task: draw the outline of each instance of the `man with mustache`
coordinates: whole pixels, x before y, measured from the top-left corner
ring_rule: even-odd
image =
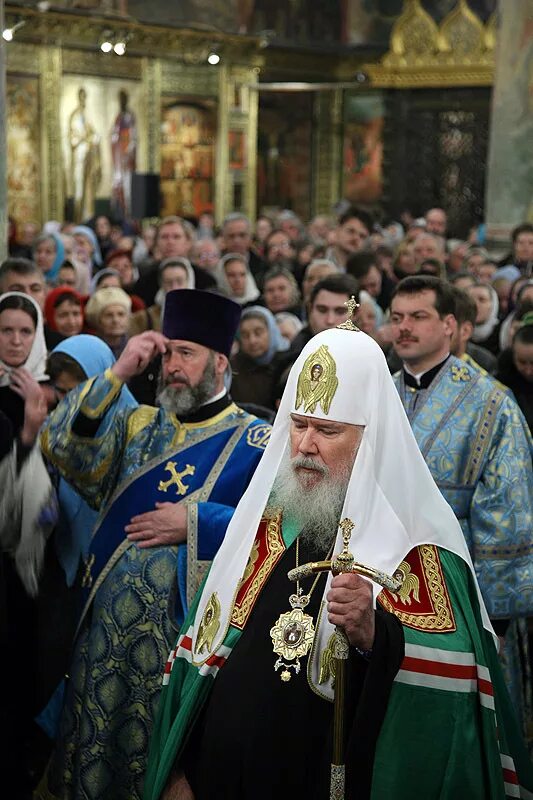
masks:
[[[85,560],[82,582],[85,592],[85,605],[79,627],[56,750],[47,774],[48,788],[52,795],[71,798],[113,798],[117,785],[128,799],[141,797],[147,742],[160,689],[160,669],[195,592],[223,538],[227,524],[262,455],[271,427],[235,406],[223,382],[240,314],[239,306],[222,296],[194,290],[175,290],[166,295],[162,332],[149,331],[132,338],[113,367],[69,393],[48,420],[42,435],[42,450],[86,501],[101,512]],[[162,358],[157,407],[141,406],[133,410],[118,409],[116,402],[123,384],[144,370],[158,353]],[[83,732],[93,730],[90,747],[84,746]]]
[[[414,276],[401,280],[391,302],[391,325],[394,349],[403,362],[403,369],[395,377],[396,384],[420,449],[437,485],[459,520],[472,558],[485,603],[494,627],[505,645],[506,676],[516,707],[521,708],[520,666],[517,648],[512,646],[516,636],[516,619],[533,615],[533,600],[526,589],[533,583],[533,542],[531,536],[533,521],[533,479],[530,439],[525,422],[516,403],[496,381],[450,353],[452,337],[457,329],[455,289],[446,282],[432,276]]]
[[[533,786],[523,745],[516,736],[516,722],[510,718],[491,626],[478,591],[471,562],[459,524],[439,492],[421,456],[379,346],[371,338],[344,322],[339,328],[322,332],[308,342],[291,371],[265,454],[232,519],[221,548],[170,653],[145,782],[145,800],[258,800],[341,797],[351,800],[498,798],[506,797],[505,782]],[[329,795],[334,691],[338,688],[332,656],[334,626],[343,627],[348,640],[345,716],[345,792]],[[303,574],[297,584],[288,578],[289,569],[339,553],[353,523],[349,547],[359,562],[403,579],[394,594],[354,572]],[[316,364],[322,367],[322,393],[309,385]]]

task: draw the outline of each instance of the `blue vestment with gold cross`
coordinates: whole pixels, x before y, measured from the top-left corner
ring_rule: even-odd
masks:
[[[256,467],[270,435],[270,426],[229,403],[221,412],[201,422],[183,423],[163,409],[144,406],[134,409],[113,409],[122,384],[110,370],[70,392],[47,421],[42,434],[42,450],[88,503],[100,511],[83,577],[85,599],[56,747],[46,778],[48,797],[76,798],[141,797],[147,746],[159,694],[161,669],[197,588],[223,538],[229,520]],[[188,507],[186,543],[180,545],[141,549],[127,539],[124,530],[131,517],[154,509],[156,502],[185,502]],[[94,437],[75,433],[80,418],[92,420],[99,425]]]
[[[414,389],[406,385],[402,373],[395,375],[395,381],[418,444],[436,483],[458,518],[471,554],[480,588],[491,620],[533,616],[533,480],[531,442],[524,419],[516,403],[498,383],[469,364],[453,356],[448,358],[427,389]]]

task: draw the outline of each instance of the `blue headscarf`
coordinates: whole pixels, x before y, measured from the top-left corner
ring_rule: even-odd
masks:
[[[92,260],[96,266],[101,267],[103,262],[99,243],[96,234],[92,228],[84,225],[78,225],[72,230],[72,235],[76,235],[76,234],[85,236],[92,244],[93,248]]]
[[[60,518],[55,538],[57,555],[66,576],[67,585],[71,586],[75,579],[81,556],[87,558],[91,539],[98,513],[89,506],[65,480],[60,478],[58,492],[60,511]],[[75,360],[90,378],[102,373],[116,362],[108,345],[97,337],[84,334],[68,337],[54,348],[53,353],[64,353]],[[123,387],[114,407],[123,409],[134,408],[138,405],[127,386]]]
[[[54,284],[57,278],[60,269],[65,259],[65,248],[61,236],[56,233],[51,233],[39,238],[38,242],[47,239],[54,240],[56,251],[56,256],[51,269],[44,273],[45,282],[48,284]]]
[[[291,344],[282,335],[278,327],[273,315],[267,308],[260,306],[250,306],[242,312],[240,323],[250,317],[261,317],[265,322],[268,330],[269,342],[268,350],[262,356],[251,359],[256,363],[260,365],[269,364],[277,352],[287,350]]]

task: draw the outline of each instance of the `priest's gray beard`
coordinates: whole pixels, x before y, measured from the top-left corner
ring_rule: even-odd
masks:
[[[178,416],[187,416],[196,411],[214,396],[216,388],[215,357],[211,351],[202,378],[196,386],[191,386],[185,375],[176,373],[169,375],[165,383],[161,369],[158,381],[158,387],[156,399],[158,404],[167,411]],[[180,381],[183,385],[179,388],[167,384]]]
[[[301,531],[300,539],[318,549],[323,549],[325,555],[336,538],[347,488],[353,465],[353,460],[343,466],[341,474],[332,479],[328,466],[317,463],[315,459],[303,456],[297,456],[291,460],[288,449],[281,463],[270,494],[269,505],[282,507],[284,513],[296,522]],[[296,473],[295,467],[304,467],[315,470],[323,476],[314,486],[307,488],[304,475]]]

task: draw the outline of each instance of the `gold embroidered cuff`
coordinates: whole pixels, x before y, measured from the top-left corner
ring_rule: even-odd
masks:
[[[108,367],[103,374],[95,378],[79,409],[83,415],[91,419],[97,419],[103,416],[105,412],[116,398],[122,389],[123,383]]]

